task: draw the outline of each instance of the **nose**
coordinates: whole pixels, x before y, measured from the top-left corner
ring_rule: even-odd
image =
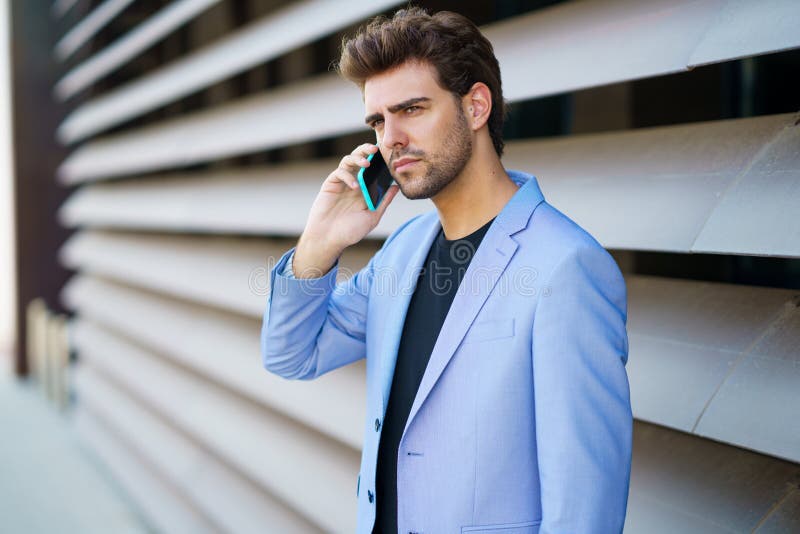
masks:
[[[384,119],[384,123],[383,135],[381,141],[381,146],[394,150],[400,148],[405,147],[408,143],[408,137],[400,121],[394,120],[390,117]]]

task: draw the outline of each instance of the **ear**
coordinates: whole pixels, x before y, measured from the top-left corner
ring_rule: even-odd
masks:
[[[489,118],[492,108],[492,98],[491,91],[485,83],[481,82],[476,82],[462,98],[462,105],[464,113],[472,130],[476,131],[485,125]]]

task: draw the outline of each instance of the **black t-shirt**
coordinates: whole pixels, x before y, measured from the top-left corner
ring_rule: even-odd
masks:
[[[432,245],[409,304],[399,347],[389,400],[383,424],[378,453],[376,480],[376,519],[373,533],[397,533],[397,456],[399,444],[417,391],[442,326],[463,277],[476,250],[494,219],[482,227],[466,237],[456,240],[447,240],[441,230]]]

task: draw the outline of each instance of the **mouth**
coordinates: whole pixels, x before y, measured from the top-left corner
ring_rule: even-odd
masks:
[[[395,172],[402,172],[407,170],[411,168],[415,164],[420,160],[411,158],[401,158],[393,163],[393,168]]]

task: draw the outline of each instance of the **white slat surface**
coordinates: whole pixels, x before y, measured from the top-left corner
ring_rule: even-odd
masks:
[[[54,87],[54,93],[60,100],[65,100],[118,68],[141,52],[154,44],[213,5],[221,0],[176,0],[166,6],[146,21],[67,73]]]
[[[316,527],[276,500],[187,437],[177,431],[151,411],[90,367],[80,366],[76,375],[76,388],[81,401],[81,410],[87,411],[141,457],[151,467],[191,500],[194,505],[206,513],[219,530],[242,534],[263,532],[267,530],[274,532],[315,532]]]
[[[511,102],[611,83],[688,70],[691,57],[705,58],[706,63],[765,53],[800,46],[800,39],[793,30],[800,15],[800,8],[784,0],[770,0],[766,5],[743,1],[726,3],[718,0],[692,1],[659,0],[646,2],[610,0],[592,0],[566,3],[485,27],[484,31],[493,43],[502,69],[505,95]],[[252,66],[303,42],[398,3],[390,0],[380,2],[336,4],[322,0],[318,2],[303,2],[280,11],[218,43],[100,98],[90,101],[67,117],[57,133],[63,143],[72,143]],[[694,50],[699,41],[704,47]]]
[[[779,134],[763,147],[758,157],[737,176],[706,223],[692,248],[696,252],[723,252],[741,254],[785,256],[800,257],[800,152],[800,114],[795,114],[781,130]]]
[[[791,368],[798,356],[791,342],[800,331],[793,322],[774,333],[785,320],[783,309],[795,303],[793,291],[628,275],[630,356],[628,365],[633,411],[637,418],[689,432],[699,431],[708,437],[800,462],[800,446],[792,450],[797,440],[796,426],[783,423],[800,405],[800,376]],[[357,371],[349,370],[340,378],[325,378],[320,387],[297,385],[295,395],[310,398],[304,402],[294,399],[284,382],[275,393],[257,393],[258,386],[246,386],[239,375],[245,373],[246,362],[240,364],[242,371],[221,373],[212,362],[216,336],[231,340],[231,350],[241,350],[256,365],[258,327],[233,328],[240,321],[226,320],[219,313],[202,311],[197,305],[219,306],[232,311],[230,296],[246,299],[234,282],[248,268],[256,251],[276,259],[282,251],[279,246],[255,242],[248,249],[235,241],[203,238],[128,237],[109,234],[83,234],[79,245],[67,244],[68,267],[191,301],[195,306],[150,295],[96,281],[74,281],[65,292],[65,303],[117,329],[210,375],[220,372],[220,380],[312,426],[320,424],[314,413],[320,411],[311,396],[318,390],[322,399],[335,395],[340,379],[355,389],[344,412],[333,406],[336,429],[326,424],[319,429],[357,448],[359,444],[358,430],[363,412],[355,407],[364,399]],[[763,358],[765,349],[753,352],[753,344],[767,333],[772,341],[770,358],[784,362],[748,371],[752,358]],[[746,400],[717,398],[741,379],[740,372],[751,381]],[[182,348],[169,339],[173,332],[186,332],[176,338],[191,336],[195,324],[209,324],[207,332]],[[373,248],[352,247],[353,270],[365,264]],[[263,293],[254,299],[251,310],[235,309],[259,320],[267,300]],[[718,419],[727,413],[738,414],[741,429],[722,421],[711,431],[705,418]],[[746,424],[759,427],[759,438],[749,435]],[[787,368],[781,380],[769,379],[780,368]],[[203,266],[213,278],[195,269],[191,265]],[[750,410],[743,413],[738,404],[748,402]],[[137,316],[139,325],[128,325]],[[114,313],[116,318],[101,318]]]
[[[71,112],[57,130],[57,137],[66,144],[75,142],[165,104],[271,59],[368,16],[397,4],[399,0],[384,0],[365,2],[358,0],[307,0],[293,3],[231,34],[217,43],[205,47],[132,82],[90,101]]]
[[[800,257],[800,219],[793,214],[800,212],[800,127],[795,125],[798,113],[772,116],[508,143],[504,165],[536,174],[547,200],[586,228],[607,248],[683,252],[705,252]],[[316,162],[254,168],[241,171],[218,171],[95,184],[82,187],[62,206],[59,216],[65,225],[227,233],[297,235],[303,231],[308,211],[325,176],[339,163],[336,159]],[[383,238],[412,216],[434,209],[429,201],[410,201],[399,195],[371,236]]]
[[[294,422],[281,415],[245,400],[226,389],[171,364],[166,360],[86,321],[81,320],[75,323],[75,345],[81,352],[82,361],[114,379],[151,410],[159,413],[173,425],[229,464],[244,473],[271,494],[288,503],[296,510],[324,530],[355,530],[356,499],[354,493],[359,463],[358,453]],[[299,473],[314,473],[313,483]],[[352,488],[352,492],[344,492],[341,488]]]
[[[713,24],[705,31],[702,39],[695,48],[688,62],[690,67],[797,48],[800,44],[800,37],[797,31],[800,26],[800,4],[795,0],[760,0],[756,2],[749,0],[729,0],[719,12]]]
[[[192,237],[126,234],[115,234],[104,232],[77,233],[65,244],[60,253],[61,262],[70,268],[119,280],[144,288],[252,317],[260,317],[263,313],[268,292],[268,273],[283,253],[295,245],[294,241],[276,241],[270,242],[221,237]],[[347,250],[340,263],[340,275],[344,276],[362,267],[378,248],[377,243],[365,243],[363,247],[352,247]]]
[[[80,437],[88,448],[95,452],[100,459],[124,488],[154,527],[160,531],[178,534],[210,534],[218,531],[204,515],[188,502],[188,500],[173,487],[169,485],[139,457],[135,456],[125,442],[116,437],[85,411],[79,408],[75,417],[75,427]]]
[[[332,75],[323,75],[179,118],[161,122],[155,125],[118,134],[87,143],[71,153],[58,170],[60,180],[68,184],[197,163],[306,141],[311,137],[333,136],[363,129],[363,109],[359,88]]]
[[[800,376],[798,350],[800,335],[800,317],[797,291],[628,275],[630,356],[627,368],[630,382],[633,411],[637,418],[799,462],[800,458]]]
[[[308,212],[324,179],[338,164],[338,158],[304,163],[294,163],[271,167],[166,176],[143,180],[129,180],[92,184],[81,188],[59,209],[59,217],[66,226],[90,226],[144,230],[161,230],[217,233],[264,234],[295,236],[303,232]],[[430,200],[410,201],[401,194],[393,200],[392,205],[369,237],[384,238],[411,217],[435,209]]]
[[[800,292],[795,291],[792,299],[785,302],[779,315],[761,335],[747,352],[743,360],[734,368],[710,403],[696,429],[697,434],[720,440],[734,442],[742,446],[758,450],[768,450],[771,454],[800,463]]]
[[[55,47],[55,55],[59,61],[64,61],[70,57],[73,53],[87,42],[101,30],[122,11],[135,0],[107,0],[98,6],[63,37],[59,40]]]
[[[300,381],[290,382],[264,371],[260,360],[259,335],[261,323],[257,318],[244,317],[97,278],[80,276],[72,279],[62,292],[62,299],[67,306],[86,318],[108,329],[120,332],[199,374],[255,401],[284,414],[357,450],[361,448],[365,407],[364,363],[345,367],[313,382]]]
[[[754,531],[764,534],[789,533],[791,529],[783,530],[789,523],[783,518],[798,510],[791,501],[796,478],[800,475],[800,466],[693,436],[644,423],[635,423],[634,431],[632,473],[624,534],[725,533]]]

